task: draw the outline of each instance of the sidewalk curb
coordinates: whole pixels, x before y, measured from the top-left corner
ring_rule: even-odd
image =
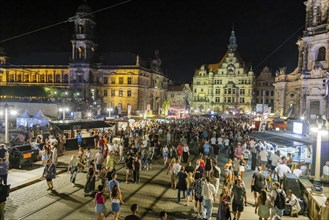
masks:
[[[25,187],[36,183],[42,181],[44,181],[39,178],[37,178],[30,180],[30,181],[20,185],[16,186],[12,188],[10,188],[10,192],[13,192],[20,189]],[[67,172],[67,169],[60,169],[62,170],[58,170],[56,173],[56,175],[57,175]]]

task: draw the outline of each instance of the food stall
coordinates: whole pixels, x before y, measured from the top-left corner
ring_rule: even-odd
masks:
[[[254,132],[250,134],[250,138],[254,138],[257,140],[262,140],[268,142],[278,150],[280,151],[281,156],[287,156],[288,152],[292,154],[293,160],[296,163],[303,161],[307,164],[311,165],[312,163],[312,151],[313,153],[312,145],[312,141],[305,139],[307,138],[301,139],[289,138],[289,136],[288,135],[284,136],[283,134],[276,132]]]
[[[52,122],[50,123],[51,129],[55,132],[64,133],[64,134],[67,138],[65,147],[67,148],[65,149],[77,149],[78,147],[77,143],[76,136],[79,131],[82,136],[82,147],[93,146],[94,144],[93,131],[97,130],[100,132],[106,132],[110,130],[113,134],[115,131],[116,124],[98,120],[93,121],[87,120],[89,121],[70,121],[62,123],[63,122]]]

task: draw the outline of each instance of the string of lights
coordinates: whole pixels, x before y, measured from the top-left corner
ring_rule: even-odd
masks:
[[[259,63],[255,66],[255,70],[257,68],[267,60],[275,53],[284,45],[294,36],[305,26],[303,25],[300,27],[291,35],[284,41],[275,49],[268,55]]]
[[[2,43],[15,39],[41,31],[47,29],[69,22],[73,22],[77,19],[78,19],[92,15],[102,11],[114,8],[132,1],[133,0],[127,0],[116,4],[105,7],[91,12],[84,15],[78,16],[77,15],[70,17],[67,19],[63,21],[50,25],[40,28],[34,30],[21,34],[5,39],[0,41],[0,43]]]

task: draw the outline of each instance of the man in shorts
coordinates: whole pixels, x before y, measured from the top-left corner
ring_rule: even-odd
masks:
[[[234,220],[239,220],[242,212],[243,212],[244,208],[244,206],[245,200],[244,202],[246,191],[244,186],[242,183],[241,178],[240,180],[239,178],[235,180],[235,184],[233,186],[231,196],[233,197],[232,208],[234,216]]]

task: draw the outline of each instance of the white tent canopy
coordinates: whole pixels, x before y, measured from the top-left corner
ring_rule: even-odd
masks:
[[[17,127],[22,127],[20,126],[28,127],[32,127],[36,125],[43,127],[47,126],[49,122],[49,118],[44,115],[40,110],[32,117],[29,115],[27,109],[23,114],[18,117],[17,116],[16,123]]]

